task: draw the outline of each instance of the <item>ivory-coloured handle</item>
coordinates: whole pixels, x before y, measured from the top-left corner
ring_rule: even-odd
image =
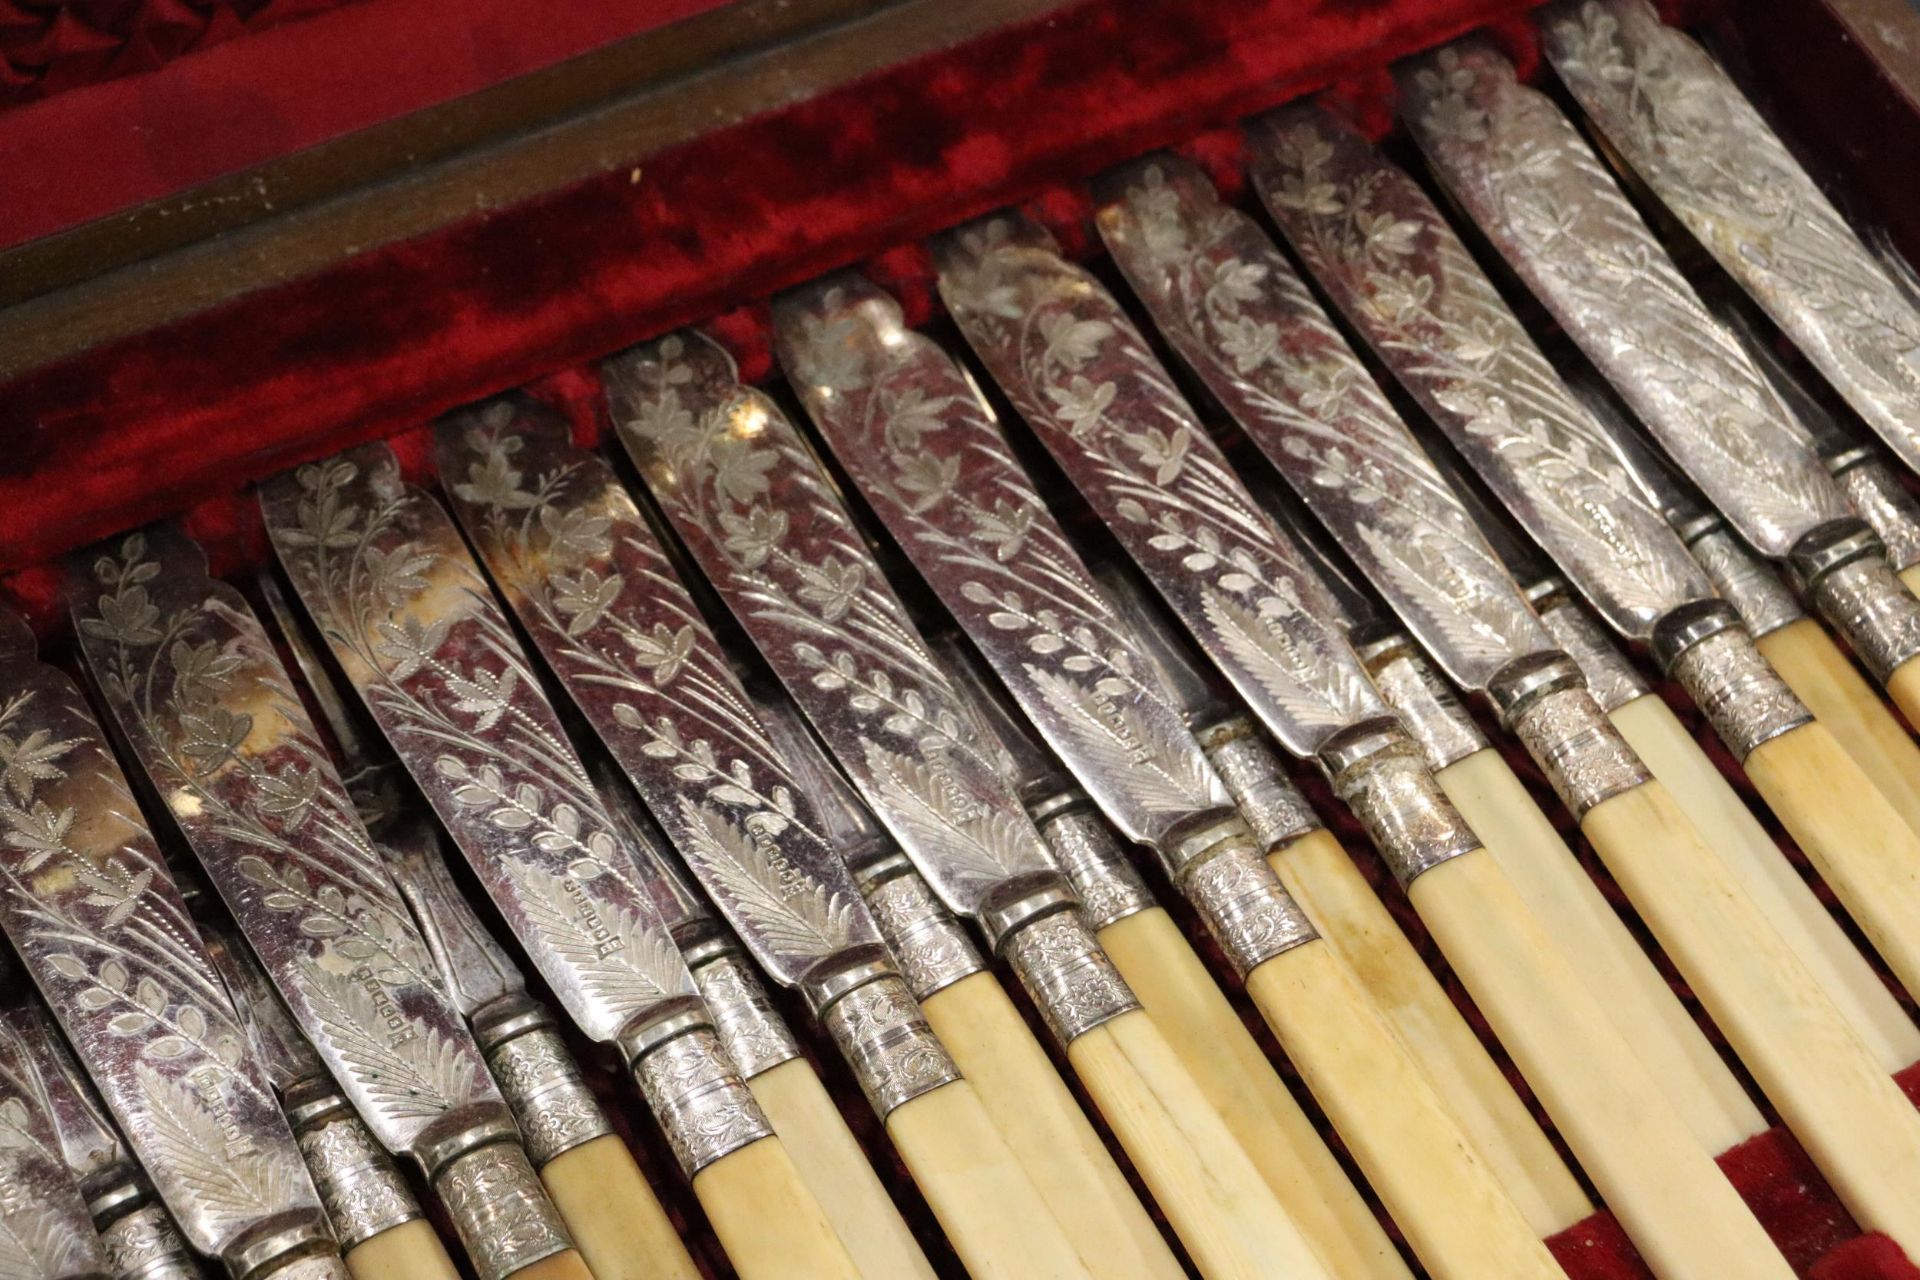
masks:
[[[1376,1217],[1186,939],[1162,907],[1154,907],[1131,914],[1101,930],[1098,939],[1151,1018],[1159,1026],[1211,1104],[1223,1118],[1292,1219],[1335,1275],[1359,1280],[1410,1280],[1411,1272]]]
[[[1920,597],[1920,563],[1898,571],[1897,575],[1910,592]]]
[[[700,1280],[700,1272],[623,1140],[617,1134],[605,1134],[562,1152],[541,1168],[539,1176],[595,1280]]]
[[[1703,1032],[1497,750],[1486,747],[1438,771],[1436,777],[1526,905],[1559,945],[1558,949],[1709,1153],[1726,1151],[1767,1128],[1768,1123]]]
[[[460,1274],[438,1234],[425,1219],[413,1219],[362,1241],[345,1252],[344,1260],[353,1280],[458,1280]]]
[[[899,1277],[903,1280],[930,1280],[935,1275],[920,1246],[882,1184],[844,1118],[807,1060],[796,1057],[755,1075],[745,1082],[863,1276]]]
[[[581,1254],[576,1250],[566,1250],[550,1256],[512,1273],[513,1280],[601,1280],[598,1276],[589,1269]]]
[[[818,1201],[805,1184],[778,1136],[757,1140],[702,1168],[692,1179],[693,1188],[722,1247],[742,1280],[863,1280],[862,1274],[831,1226]]]
[[[1920,1256],[1920,1115],[1689,822],[1657,778],[1594,806],[1583,818],[1583,830],[1783,1119],[1864,1230],[1884,1232],[1912,1256]]]
[[[1886,689],[1893,702],[1910,724],[1920,723],[1920,659],[1910,659],[1889,675],[1886,681]]]
[[[1182,1280],[1186,1274],[1087,1117],[994,974],[982,970],[930,994],[921,1009],[1057,1221],[1067,1231],[1081,1257],[1102,1256],[1102,1280]]]
[[[1891,1075],[1920,1059],[1920,1032],[1864,956],[1796,870],[1780,853],[1779,847],[1660,696],[1651,693],[1626,704],[1609,715],[1616,728],[1686,813],[1744,890],[1868,1046],[1881,1067]]]
[[[1500,1069],[1337,840],[1325,830],[1315,830],[1270,855],[1269,862],[1320,933],[1335,944],[1366,992],[1404,1041],[1454,1117],[1539,1237],[1551,1236],[1592,1214],[1593,1204]]]
[[[1762,743],[1751,752],[1744,764],[1754,785],[1908,991],[1920,990],[1920,834],[1910,827],[1825,726],[1816,720]]]
[[[1920,832],[1920,745],[1828,632],[1812,618],[1802,618],[1755,639],[1761,653],[1820,722],[1824,723],[1911,827]]]
[[[1298,945],[1262,963],[1246,977],[1246,988],[1422,1263],[1436,1280],[1477,1280],[1488,1275],[1558,1277],[1561,1273],[1548,1251],[1479,1157],[1393,1031],[1375,1009],[1334,948],[1323,940]]]
[[[1785,1280],[1794,1275],[1760,1224],[1642,1064],[1631,1046],[1568,962],[1551,926],[1531,913],[1497,861],[1484,849],[1442,863],[1413,880],[1408,892],[1420,914],[1605,1200],[1654,1272],[1667,1280],[1718,1280],[1730,1276]]]
[[[973,1280],[1093,1280],[1106,1248],[1083,1260],[1000,1135],[968,1082],[963,1078],[914,1098],[894,1109],[885,1122],[887,1131]]]
[[[1144,1008],[1118,1016],[1076,1037],[1066,1048],[1071,1065],[1142,1176],[1201,1274],[1209,1280],[1334,1280],[1268,1187],[1221,1117],[1210,1105]]]

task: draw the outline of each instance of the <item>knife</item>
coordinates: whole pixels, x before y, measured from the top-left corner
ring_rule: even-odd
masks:
[[[624,1140],[613,1128],[560,1034],[558,1019],[547,1006],[527,993],[522,971],[480,919],[450,871],[443,837],[402,766],[344,697],[308,629],[270,571],[261,571],[253,584],[275,623],[276,642],[292,657],[308,701],[320,717],[353,803],[419,929],[449,996],[466,1020],[520,1129],[529,1156],[595,1280],[696,1280],[701,1274]]]
[[[276,991],[324,1070],[297,1080],[281,1077],[281,1098],[319,1182],[356,1277],[453,1273],[453,1265],[383,1153],[413,1158],[434,1186],[482,1280],[498,1280],[572,1248],[526,1159],[514,1123],[458,1013],[444,994],[437,970],[276,655],[264,628],[237,591],[208,577],[202,549],[172,528],[157,526],[74,555],[69,576],[69,604],[83,657],[114,721],[270,979],[267,993],[236,984],[263,1034],[273,1031],[269,992]],[[365,1124],[329,1125],[326,1114],[349,1103]],[[136,631],[121,621],[138,605],[148,625]]]
[[[741,385],[727,353],[701,335],[683,332],[619,355],[603,366],[614,422],[649,489],[700,566],[874,812],[950,910],[979,920],[992,950],[1005,956],[1201,1270],[1213,1276],[1261,1274],[1291,1264],[1310,1277],[1324,1270],[1077,914],[1077,901],[993,760],[970,737],[963,710],[815,459],[769,398]]]
[[[1435,1150],[1473,1151],[1334,950],[1324,945],[1267,863],[1220,779],[1020,465],[972,384],[939,345],[904,328],[894,300],[857,277],[840,275],[775,302],[776,347],[817,425],[872,506],[1021,710],[993,717],[1020,768],[1017,780],[1034,821],[1066,866],[1119,862],[1119,852],[1101,814],[1129,839],[1155,850],[1175,886],[1192,902],[1393,1214],[1431,1266],[1446,1266],[1446,1232],[1427,1223],[1461,1224],[1461,1187],[1483,1178],[1504,1219],[1513,1215],[1481,1161],[1464,1170],[1413,1172],[1403,1156],[1409,1133],[1431,1125]],[[1184,1042],[1196,1079],[1220,1078],[1204,1059],[1220,1061],[1215,1022],[1177,1028],[1175,970],[1190,966],[1191,953],[1167,916],[1140,895],[1125,897],[1126,920],[1100,909],[1091,921],[1152,1016]],[[1385,1243],[1334,1238],[1344,1254],[1359,1249],[1374,1267],[1402,1265]],[[1079,784],[1065,783],[1046,750],[1023,740],[1029,723]],[[1375,1076],[1333,1059],[1347,1051],[1367,1057]],[[992,680],[970,683],[992,714]],[[1245,1077],[1230,1082],[1239,1098],[1249,1093]]]
[[[1858,781],[1848,799],[1885,818],[1889,837],[1905,825],[1824,732],[1760,658],[1730,606],[1714,597],[1704,575],[1656,510],[1643,502],[1598,426],[1567,391],[1424,193],[1350,128],[1314,107],[1278,112],[1256,123],[1253,171],[1262,196],[1311,272],[1463,456],[1615,628],[1652,641],[1662,664],[1689,689],[1758,782],[1783,743],[1825,745],[1822,769]],[[1903,1198],[1889,1189],[1920,1173],[1920,1115],[1894,1107],[1872,1056],[1670,796],[1607,721],[1569,660],[1545,647],[1536,620],[1528,630],[1455,638],[1432,627],[1422,638],[1456,683],[1488,690],[1609,867],[1790,1125],[1868,1219],[1907,1231]],[[1832,817],[1773,777],[1767,790],[1784,820],[1830,836]],[[1709,899],[1722,901],[1721,913],[1698,910]],[[1790,1028],[1779,1017],[1785,1008],[1797,1010]],[[1475,608],[1462,621],[1496,616]],[[1825,1029],[1809,1037],[1807,1016]]]
[[[769,744],[714,637],[636,508],[604,460],[573,445],[565,422],[527,399],[513,397],[448,417],[436,428],[436,455],[452,508],[504,598],[623,775],[649,809],[661,832],[772,979],[803,993],[896,1141],[968,1146],[974,1118],[985,1132],[982,1161],[1005,1149],[988,1123],[960,1101],[934,1100],[925,1107],[953,1111],[940,1134],[897,1110],[960,1079],[895,970],[845,865],[811,828],[809,806]],[[769,1055],[752,1046],[732,1056],[859,1266],[868,1274],[932,1276],[927,1261],[811,1068],[788,1035]],[[956,1198],[932,1150],[903,1152],[963,1256],[990,1271],[1029,1199],[997,1206]],[[727,969],[733,986],[766,1005],[750,967],[736,956]],[[707,999],[724,1029],[727,1009],[747,1002]],[[1021,1180],[1016,1169],[1003,1186],[1015,1191]],[[1020,1225],[1049,1230],[1043,1217]]]
[[[155,1280],[203,1280],[202,1265],[185,1244],[147,1176],[131,1155],[93,1086],[37,997],[16,987],[14,999],[0,1013],[7,1034],[20,1045],[36,1075],[63,1160],[75,1180],[107,1258],[107,1273],[116,1280],[140,1277]]]
[[[23,1280],[105,1280],[110,1273],[108,1258],[55,1128],[53,1098],[41,1079],[29,1047],[9,1017],[0,1014],[0,1190],[0,1273]]]
[[[188,1242],[223,1263],[234,1280],[344,1280],[347,1275],[316,1192],[267,1082],[246,1055],[242,1028],[205,955],[177,890],[82,695],[64,675],[35,659],[31,633],[16,615],[0,612],[0,730],[8,749],[0,816],[7,837],[0,844],[0,922],[28,972],[47,1000]],[[134,594],[114,622],[133,636],[157,635],[150,600]]]
[[[267,527],[284,569],[339,663],[558,999],[585,1035],[619,1048],[732,1261],[744,1276],[858,1274],[844,1248],[718,1041],[709,1017],[657,905],[653,873],[623,844],[526,657],[451,520],[430,495],[405,485],[391,450],[374,444],[275,478],[261,488]]]
[[[1857,515],[1738,338],[1714,319],[1574,128],[1545,95],[1519,84],[1510,64],[1486,46],[1470,42],[1419,58],[1400,69],[1404,115],[1440,179],[1641,421],[1751,548],[1787,567],[1802,595],[1882,677],[1920,645],[1920,603],[1895,576],[1870,525]],[[1920,766],[1920,753],[1877,697],[1856,698],[1834,691],[1825,674],[1841,665],[1821,631],[1789,608],[1754,609],[1747,597],[1757,584],[1765,601],[1788,597],[1704,510],[1675,513],[1668,499],[1681,488],[1662,467],[1628,456],[1645,447],[1620,412],[1595,413],[1626,463],[1734,605],[1782,677],[1890,800],[1915,799],[1915,783],[1904,772]],[[1920,830],[1920,803],[1902,818]],[[1900,741],[1897,756],[1879,749],[1882,741]],[[1703,508],[1686,493],[1682,507]],[[1920,840],[1905,852],[1920,857]]]

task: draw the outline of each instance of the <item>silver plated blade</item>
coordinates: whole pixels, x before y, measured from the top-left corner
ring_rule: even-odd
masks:
[[[856,876],[895,856],[896,847],[885,829],[877,820],[807,726],[799,710],[782,694],[750,690],[757,716],[798,785],[805,789],[820,824],[819,835],[843,855]]]
[[[1116,300],[1086,271],[1065,261],[1044,231],[1019,215],[1002,213],[971,224],[936,243],[941,293],[967,339],[1040,438],[1187,628],[1289,750],[1310,758],[1333,732],[1386,711],[1341,635],[1327,623],[1337,608],[1246,490]]]
[[[1251,218],[1223,204],[1203,173],[1173,157],[1155,157],[1111,174],[1101,182],[1097,223],[1112,253],[1162,332],[1448,673],[1465,687],[1482,688],[1514,658],[1556,647],[1467,511],[1271,238]]]
[[[615,425],[647,484],[693,555],[868,803],[949,908],[966,916],[979,913],[1003,886],[1051,872],[1044,846],[1008,786],[971,739],[960,703],[883,575],[819,461],[769,398],[740,384],[730,357],[705,337],[683,333],[652,343],[607,362],[605,373]]]
[[[63,1160],[77,1180],[84,1199],[88,1201],[115,1193],[140,1171],[86,1072],[71,1052],[52,1017],[36,994],[15,992],[0,1015],[6,1026],[6,1034],[19,1043],[36,1072]]]
[[[535,673],[450,518],[429,495],[405,485],[391,450],[374,444],[276,478],[261,487],[267,527],[283,566],[336,658],[559,1000],[583,1032],[611,1043],[675,1006],[693,1007],[696,990],[631,850],[622,846]]]
[[[271,980],[241,939],[200,921],[201,938],[214,969],[218,973],[247,1034],[251,1051],[284,1101],[290,1088],[307,1082],[328,1080],[327,1068],[299,1028]]]
[[[1252,172],[1263,199],[1316,280],[1487,484],[1611,624],[1629,636],[1644,638],[1669,610],[1713,594],[1705,575],[1614,454],[1604,433],[1571,394],[1437,209],[1412,179],[1386,161],[1357,130],[1316,107],[1302,105],[1273,113],[1252,125]]]
[[[880,938],[842,860],[820,839],[805,789],[796,785],[694,601],[636,506],[604,458],[573,446],[566,423],[526,402],[509,399],[443,421],[436,433],[440,470],[457,512],[493,578],[545,658],[682,857],[763,969],[782,984],[806,988],[855,955],[870,955]]]
[[[1739,341],[1715,320],[1575,127],[1545,94],[1519,83],[1510,63],[1484,43],[1468,41],[1421,57],[1398,69],[1402,113],[1431,166],[1483,233],[1683,469],[1756,551],[1781,559],[1805,533],[1849,513],[1844,499]]]
[[[83,655],[126,739],[310,1045],[383,1147],[416,1155],[423,1140],[506,1112],[467,1026],[440,986],[438,970],[261,624],[237,590],[209,578],[202,549],[171,528],[157,527],[75,555],[69,578],[69,601]],[[147,626],[135,630],[123,623],[137,598],[153,612]],[[270,1001],[256,1001],[255,1024],[272,1031]]]
[[[186,1238],[203,1253],[219,1256],[275,1225],[303,1224],[317,1240],[328,1237],[317,1194],[266,1078],[247,1054],[244,1030],[207,958],[184,902],[83,697],[64,675],[19,653],[0,659],[0,738],[6,745],[0,815],[0,922]],[[136,582],[110,624],[134,637],[158,636],[158,611]]]
[[[1663,25],[1653,6],[1641,0],[1563,0],[1544,9],[1539,19],[1545,53],[1574,98],[1616,151],[1698,241],[1764,308],[1865,420],[1910,467],[1920,466],[1920,314],[1724,71],[1689,36]]]
[[[16,1280],[102,1280],[108,1273],[108,1261],[53,1122],[54,1101],[36,1067],[31,1049],[9,1018],[0,1015],[0,1189],[0,1274]]]
[[[936,342],[905,328],[897,302],[863,278],[848,273],[788,294],[774,305],[779,356],[817,425],[860,490],[1036,728],[1108,818],[1130,838],[1165,851],[1187,831],[1213,825],[1232,812],[1230,797],[1176,711],[1155,684],[1150,667],[1012,452],[998,424],[961,368]]]

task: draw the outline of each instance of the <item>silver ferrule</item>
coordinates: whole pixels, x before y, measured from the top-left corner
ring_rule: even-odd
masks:
[[[633,1073],[682,1169],[690,1178],[707,1166],[744,1147],[772,1135],[773,1130],[725,1052],[716,1032],[703,1023],[688,1026],[670,1039],[650,1041],[645,1052],[633,1061]]]
[[[1058,1043],[1064,1047],[1083,1034],[1141,1006],[1076,909],[1069,893],[1054,911],[1031,917],[1005,938],[1002,951]]]
[[[1898,573],[1920,562],[1920,503],[1906,490],[1890,467],[1870,448],[1863,447],[1838,453],[1826,460],[1833,475],[1854,511],[1867,521],[1882,540],[1890,566]]]
[[[565,1226],[522,1147],[516,1141],[504,1140],[474,1148],[450,1161],[432,1181],[479,1280],[500,1280],[536,1262],[573,1247]]]
[[[586,1083],[576,1060],[565,1044],[550,1009],[522,992],[517,992],[490,1003],[474,1015],[471,1025],[489,1068],[518,1124],[528,1157],[538,1169],[566,1151],[614,1131]]]
[[[383,1232],[423,1216],[422,1209],[400,1169],[330,1081],[307,1081],[289,1088],[283,1100],[285,1113],[342,1250],[349,1249]]]
[[[1652,775],[1628,745],[1587,688],[1580,668],[1567,655],[1549,652],[1517,660],[1495,676],[1489,688],[1503,720],[1540,767],[1557,795],[1578,820],[1603,801],[1645,784]]]
[[[1096,934],[1128,916],[1156,905],[1156,900],[1109,827],[1081,793],[1071,793],[1062,803],[1033,806],[1031,811],[1038,828],[1080,899],[1083,919]]]
[[[1861,521],[1830,523],[1803,536],[1789,552],[1790,571],[1811,605],[1845,638],[1863,664],[1882,682],[1920,652],[1920,602],[1890,568],[1878,537]]]
[[[961,923],[940,902],[903,854],[895,854],[859,877],[860,888],[881,935],[915,999],[923,1002],[935,993],[988,967]]]
[[[1705,570],[1717,593],[1732,606],[1753,637],[1761,637],[1806,617],[1805,610],[1774,566],[1753,553],[1717,516],[1696,522],[1696,527],[1680,531],[1695,559]]]
[[[769,995],[748,960],[729,944],[698,960],[688,955],[692,973],[723,1046],[744,1080],[748,1080],[783,1063],[801,1056],[800,1044],[772,1003]]]
[[[1761,744],[1812,721],[1811,713],[1756,648],[1752,638],[1726,601],[1712,601],[1674,611],[1656,627],[1654,650],[1671,676],[1680,682],[1729,749],[1742,761]],[[1680,633],[1678,641],[1664,639],[1670,630]]]
[[[1405,886],[1432,868],[1482,847],[1479,839],[1451,803],[1423,759],[1423,754],[1394,719],[1383,717],[1340,730],[1322,749],[1321,758],[1337,795],[1351,808],[1396,879]]]
[[[229,1245],[220,1256],[231,1280],[344,1280],[349,1276],[339,1255],[338,1243],[320,1213],[297,1209],[271,1217]]]
[[[204,1271],[197,1257],[185,1243],[164,1207],[156,1201],[148,1201],[98,1227],[113,1280],[204,1280]]]
[[[354,1280],[343,1259],[335,1252],[312,1253],[286,1259],[267,1270],[256,1269],[245,1277],[236,1277],[236,1280],[297,1280]]]
[[[1403,726],[1421,750],[1430,769],[1437,771],[1486,748],[1489,744],[1463,703],[1407,636],[1397,633],[1355,646],[1357,653],[1386,702],[1398,714]]]
[[[1242,978],[1269,959],[1318,937],[1310,922],[1271,869],[1247,824],[1237,816],[1183,841],[1191,850],[1181,861],[1177,884],[1205,921],[1212,936]]]
[[[1299,788],[1290,780],[1281,761],[1250,720],[1237,715],[1197,734],[1202,747],[1264,851],[1271,853],[1318,829],[1323,825]]]
[[[859,967],[865,980],[852,986],[825,1008],[820,1021],[851,1068],[867,1100],[883,1121],[897,1108],[915,1097],[961,1079],[960,1071],[933,1032],[904,980],[884,960]]]
[[[1557,644],[1578,667],[1594,700],[1608,713],[1652,692],[1652,686],[1625,652],[1613,642],[1599,621],[1573,596],[1565,583],[1556,577],[1535,582],[1525,593]]]

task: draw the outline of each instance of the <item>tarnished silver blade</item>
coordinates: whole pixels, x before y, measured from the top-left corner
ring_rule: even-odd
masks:
[[[1518,83],[1511,64],[1485,43],[1467,42],[1423,56],[1398,69],[1402,113],[1433,168],[1488,239],[1694,482],[1752,546],[1766,556],[1783,558],[1803,533],[1850,513],[1845,500],[1737,339],[1718,324],[1576,129],[1547,95]]]
[[[1150,589],[1119,564],[1096,564],[1093,569],[1106,597],[1137,639],[1170,701],[1182,710],[1191,729],[1197,733],[1239,714],[1239,701],[1216,667],[1208,666],[1149,593]]]
[[[271,572],[262,571],[255,581],[313,701],[325,721],[338,753],[338,763],[357,811],[408,907],[455,1006],[468,1018],[502,998],[525,991],[524,974],[477,915],[451,874],[441,833],[403,767],[378,739],[369,740],[310,638],[305,621],[288,601]]]
[[[440,472],[463,524],[496,583],[547,661],[689,867],[766,973],[785,985],[805,987],[856,954],[869,955],[880,938],[845,865],[819,836],[804,788],[796,787],[708,626],[631,498],[603,458],[574,446],[566,423],[526,401],[505,400],[442,421],[435,434]]]
[[[116,1191],[138,1168],[99,1095],[36,993],[15,991],[0,1014],[9,1035],[21,1045],[37,1074],[63,1160],[77,1180],[84,1200]]]
[[[1920,315],[1720,66],[1688,36],[1663,25],[1652,5],[1640,0],[1564,0],[1541,11],[1542,46],[1560,78],[1606,139],[1674,215],[1795,341],[1855,409],[1911,467],[1920,465]]]
[[[693,981],[655,905],[641,865],[621,842],[517,640],[453,523],[432,497],[403,483],[396,458],[385,445],[370,445],[276,478],[261,486],[267,528],[289,578],[337,659],[565,1009],[585,1034],[612,1042],[671,1003],[697,1000]]]
[[[252,1053],[283,1098],[288,1088],[308,1081],[328,1079],[327,1068],[301,1031],[269,978],[242,939],[201,920],[200,931],[208,956],[246,1030]]]
[[[1176,711],[1153,681],[1151,670],[1011,450],[991,412],[951,356],[930,339],[905,328],[897,302],[861,277],[848,274],[792,292],[775,303],[776,349],[810,413],[854,482],[1031,722],[1113,824],[1135,841],[1167,850],[1187,831],[1214,824],[1233,811],[1231,799]]]
[[[604,366],[614,422],[647,484],[693,555],[874,811],[951,910],[976,915],[999,886],[1049,872],[1049,855],[1008,785],[971,740],[964,713],[818,461],[769,398],[740,384],[730,356],[702,335],[674,335],[617,357]]]
[[[267,1080],[246,1052],[245,1032],[204,952],[185,905],[84,700],[66,676],[18,652],[0,659],[0,780],[0,922],[190,1244],[214,1257],[256,1230],[277,1222],[323,1223],[321,1204]],[[159,640],[158,611],[140,582],[133,582],[109,624],[133,637]]]
[[[238,591],[209,577],[202,549],[173,529],[158,527],[76,554],[69,569],[69,603],[84,657],[127,741],[299,1027],[380,1144],[397,1153],[412,1153],[432,1135],[504,1112],[505,1105],[463,1020],[441,987],[436,966],[262,626]],[[149,612],[145,628],[130,628],[124,622],[136,598]]]
[[[1337,608],[1246,490],[1118,303],[1089,273],[1063,260],[1047,233],[1021,216],[1003,212],[943,237],[936,246],[941,293],[968,340],[1051,453],[1205,650],[1288,750],[1309,758],[1338,729],[1387,712],[1340,633],[1327,623]]]
[[[819,824],[819,835],[840,853],[856,873],[894,855],[894,843],[807,726],[799,710],[781,692],[749,688],[757,716],[797,785],[805,790]]]
[[[0,1017],[0,1189],[0,1274],[12,1280],[64,1280],[81,1277],[98,1280],[108,1275],[108,1261],[53,1122],[54,1101],[41,1077],[28,1044],[7,1017]]]
[[[1856,448],[1874,438],[1856,431],[1839,421],[1810,391],[1799,376],[1770,344],[1772,331],[1763,331],[1766,322],[1752,313],[1730,291],[1712,300],[1716,317],[1741,341],[1744,351],[1767,378],[1773,391],[1789,409],[1789,418],[1824,459]]]
[[[968,701],[971,718],[1004,749],[1006,774],[1029,805],[1046,801],[1078,788],[1077,780],[1037,733],[1031,721],[1011,702],[1007,689],[964,637],[952,631],[931,637],[929,643],[958,693]]]
[[[1589,371],[1561,367],[1563,382],[1603,431],[1621,464],[1627,468],[1638,486],[1677,532],[1702,519],[1717,519],[1716,513],[1703,495],[1676,470],[1674,465],[1645,434],[1599,378]]]
[[[1438,210],[1410,177],[1387,162],[1356,129],[1311,105],[1276,111],[1252,125],[1252,172],[1263,199],[1315,278],[1474,469],[1610,623],[1629,636],[1644,637],[1671,608],[1713,595],[1704,573],[1614,455],[1604,433],[1569,392]],[[1459,680],[1443,637],[1420,634],[1428,649]]]
[[[1097,224],[1120,266],[1165,335],[1455,681],[1479,689],[1516,657],[1556,647],[1454,494],[1275,244],[1251,218],[1223,204],[1204,174],[1174,157],[1155,157],[1103,179]]]

